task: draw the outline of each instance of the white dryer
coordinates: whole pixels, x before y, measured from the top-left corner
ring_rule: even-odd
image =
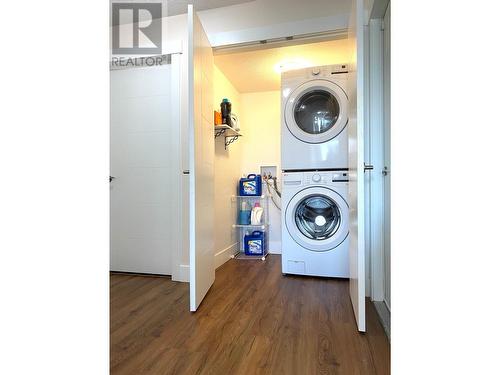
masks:
[[[281,155],[282,170],[286,171],[299,170],[316,170],[320,169],[329,170],[343,168],[348,168],[348,141],[347,130],[348,118],[347,75],[347,64],[342,64],[294,70],[282,73],[281,80],[282,93],[281,134]]]
[[[347,170],[342,171],[316,172],[290,172],[282,174],[282,274],[292,274],[330,277],[349,278],[349,209],[347,201],[348,187],[348,177]]]

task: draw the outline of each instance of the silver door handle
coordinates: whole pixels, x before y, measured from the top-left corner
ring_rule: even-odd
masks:
[[[364,170],[365,172],[371,170],[375,169],[374,168],[374,166],[372,165],[368,165],[364,164]]]

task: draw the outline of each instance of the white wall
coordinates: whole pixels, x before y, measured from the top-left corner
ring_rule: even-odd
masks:
[[[241,131],[243,135],[241,139],[242,155],[241,170],[243,174],[260,173],[260,166],[277,166],[279,180],[281,168],[280,162],[281,156],[280,142],[281,122],[280,116],[281,112],[281,100],[280,91],[268,91],[266,92],[245,93],[240,95],[242,111],[240,118]],[[280,211],[269,201],[270,224],[269,243],[269,249],[271,253],[281,253],[281,226]],[[281,203],[279,198],[276,203]]]
[[[232,202],[231,196],[235,195],[237,183],[240,177],[241,162],[242,156],[242,146],[239,140],[232,144],[225,151],[224,144],[224,137],[220,136],[215,141],[215,243],[215,265],[218,267],[228,260],[237,250],[238,238],[231,225],[235,223],[237,212],[236,202]],[[214,99],[213,106],[214,110],[220,111],[220,103],[223,98],[228,98],[232,104],[232,112],[236,114],[240,114],[240,94],[231,83],[218,68],[214,65]]]
[[[179,52],[184,42],[187,41],[187,14],[182,14],[177,16],[165,17],[162,18],[162,53],[165,54]],[[126,27],[120,29],[121,36],[126,39],[132,38],[132,26]],[[111,26],[109,29],[109,46],[112,46],[112,35],[114,31],[118,29],[118,26]],[[123,57],[138,57],[143,55],[123,55]],[[112,51],[110,47],[110,57],[112,53]],[[152,54],[144,54],[145,57]]]
[[[235,202],[231,202],[231,196],[235,194],[240,176],[252,173],[260,173],[260,167],[268,165],[276,166],[279,174],[280,168],[280,91],[275,91],[240,94],[219,69],[214,67],[214,110],[220,110],[220,100],[225,97],[229,98],[232,104],[232,111],[239,116],[241,129],[243,136],[225,150],[223,137],[216,139],[215,160],[215,203],[216,231],[215,236],[216,266],[222,265],[237,248],[238,237],[236,231],[232,230],[231,225],[235,222],[238,208]],[[269,240],[271,253],[281,253],[281,225],[280,212],[269,200],[270,226]],[[282,203],[277,198],[277,204]]]

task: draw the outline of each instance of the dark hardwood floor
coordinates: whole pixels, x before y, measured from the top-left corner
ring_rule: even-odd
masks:
[[[196,313],[189,313],[189,284],[173,282],[168,278],[112,274],[110,282],[111,288],[111,374],[117,374],[284,374],[288,375],[331,374],[373,374],[384,375],[390,373],[390,345],[378,320],[373,305],[367,301],[367,331],[364,335],[357,332],[346,280],[326,279],[281,275],[281,256],[272,255],[265,261],[230,260],[216,271],[216,281]]]

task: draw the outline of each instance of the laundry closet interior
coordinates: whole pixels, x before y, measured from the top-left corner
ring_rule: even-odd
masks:
[[[281,128],[282,106],[281,73],[286,70],[345,63],[347,51],[346,39],[299,44],[270,46],[247,50],[243,48],[230,50],[214,51],[214,110],[220,111],[220,104],[223,98],[229,98],[232,104],[232,110],[238,117],[239,137],[226,147],[227,142],[233,140],[224,134],[215,138],[215,211],[216,223],[227,223],[229,228],[238,216],[240,202],[229,199],[238,193],[238,183],[241,178],[250,174],[261,174],[263,179],[262,188],[262,195],[269,196],[265,204],[268,208],[269,236],[268,248],[271,254],[281,254],[281,227],[280,212],[282,201],[273,189],[274,180],[269,180],[268,176],[277,177],[276,187],[281,194],[281,188]],[[224,226],[216,228],[216,249],[223,251],[234,244],[236,231],[228,231]],[[224,257],[217,261],[217,266],[228,259]]]
[[[196,311],[213,282],[216,269],[230,260],[241,262],[265,262],[267,254],[282,254],[282,274],[289,274],[349,278],[348,246],[345,241],[348,233],[347,174],[347,76],[350,51],[346,33],[319,33],[212,47],[194,10],[191,6],[188,14],[168,17],[161,65],[111,68],[111,271],[163,275],[171,275],[173,281],[189,282],[191,287],[191,311]],[[244,196],[240,180],[255,181],[260,176],[258,196]],[[313,269],[292,249],[285,257],[282,249],[289,246],[308,250]],[[242,211],[251,211],[260,206],[258,222],[244,217]],[[342,244],[343,254],[334,259],[325,258],[325,254]],[[287,120],[299,124],[300,129],[282,134]],[[227,125],[222,107],[231,105],[231,124]],[[290,226],[297,226],[297,237],[281,235],[291,231]],[[255,245],[254,236],[257,240],[257,253],[247,252],[249,246]],[[295,204],[293,212],[285,211],[289,203]],[[314,191],[301,197],[310,184]],[[289,149],[285,156],[281,147],[285,144]],[[283,86],[282,74],[290,82]],[[318,88],[318,80],[328,83]],[[341,83],[330,83],[339,76]],[[323,133],[331,134],[327,138],[321,139]],[[312,124],[301,127],[300,122]]]

